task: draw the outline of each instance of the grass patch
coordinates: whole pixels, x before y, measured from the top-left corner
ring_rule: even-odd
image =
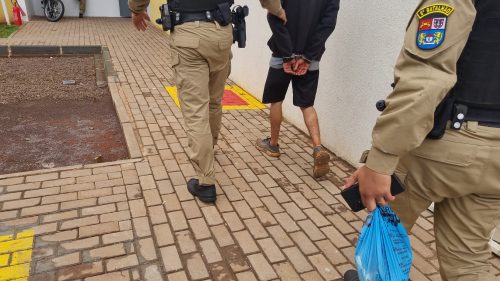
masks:
[[[18,29],[18,27],[14,25],[10,25],[0,24],[0,38],[6,38],[10,36],[10,35]]]

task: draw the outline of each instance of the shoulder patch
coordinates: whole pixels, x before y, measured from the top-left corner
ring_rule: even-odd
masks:
[[[434,5],[427,6],[417,11],[416,15],[419,20],[416,42],[418,47],[423,50],[431,50],[440,46],[444,42],[448,18],[454,11],[454,7],[444,4],[432,4]]]

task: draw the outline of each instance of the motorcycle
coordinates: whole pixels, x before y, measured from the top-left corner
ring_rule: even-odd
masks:
[[[56,22],[60,20],[63,17],[65,9],[63,2],[60,0],[43,0],[41,1],[42,5],[42,8],[46,17],[48,21],[52,22]]]

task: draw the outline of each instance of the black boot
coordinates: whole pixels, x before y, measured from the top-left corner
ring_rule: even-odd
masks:
[[[357,271],[353,270],[348,270],[344,275],[344,281],[359,281],[359,279]]]
[[[190,179],[187,184],[188,191],[194,196],[199,198],[201,202],[211,203],[216,201],[216,189],[215,185],[201,186],[199,185],[199,181],[196,179]]]

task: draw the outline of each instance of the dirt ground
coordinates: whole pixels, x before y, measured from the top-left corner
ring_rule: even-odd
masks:
[[[103,162],[129,158],[120,124],[115,112],[111,97],[107,88],[102,89],[96,86],[94,61],[93,57],[55,57],[53,58],[9,58],[0,59],[0,127],[0,174],[26,171],[80,164],[96,163],[96,157],[101,156]],[[76,85],[63,85],[63,80],[76,80]]]
[[[99,98],[109,94],[108,89],[97,88],[95,75],[94,58],[91,56],[84,56],[80,57],[30,57],[8,58],[0,58],[0,104],[8,104],[20,102],[31,101],[47,98],[51,98],[58,101],[63,100],[86,100]],[[76,85],[63,85],[63,80],[75,80]]]

